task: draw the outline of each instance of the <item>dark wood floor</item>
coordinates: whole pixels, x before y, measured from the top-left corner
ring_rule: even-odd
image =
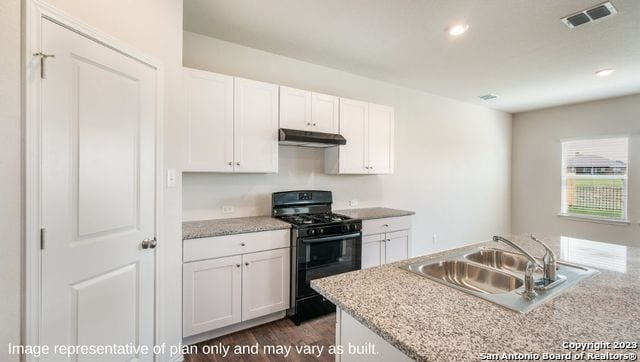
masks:
[[[185,355],[185,362],[237,361],[335,361],[335,356],[328,353],[329,346],[335,344],[335,313],[302,324],[298,327],[288,319],[281,320],[204,342],[197,345],[199,354]],[[260,351],[259,355],[235,355],[231,352],[223,359],[221,355],[201,353],[204,345],[216,346],[221,343],[231,347],[231,351],[237,345],[254,345],[258,342]],[[263,354],[261,348],[265,345],[280,345],[293,346],[289,355],[286,359],[282,356]],[[319,359],[311,355],[297,354],[295,348],[299,345],[315,345],[324,346],[324,351]]]

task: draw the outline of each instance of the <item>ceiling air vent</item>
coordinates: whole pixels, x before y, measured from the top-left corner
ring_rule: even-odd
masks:
[[[616,8],[609,2],[604,3],[568,16],[561,19],[562,22],[570,28],[574,28],[580,25],[606,17],[610,15],[618,14]]]
[[[490,93],[488,94],[487,94],[479,96],[480,99],[485,100],[489,100],[494,99],[498,97],[498,95]]]

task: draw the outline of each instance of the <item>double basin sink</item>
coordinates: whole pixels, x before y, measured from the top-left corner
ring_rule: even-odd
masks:
[[[528,260],[524,255],[500,249],[487,248],[480,249],[463,254],[453,256],[441,261],[434,260],[419,262],[404,266],[402,268],[427,278],[518,312],[525,313],[533,309],[565,291],[580,281],[596,273],[596,270],[563,262],[558,262],[557,273],[565,280],[552,288],[540,288],[536,297],[531,299],[521,296],[524,289],[524,275]],[[536,280],[542,278],[542,270],[535,275]]]

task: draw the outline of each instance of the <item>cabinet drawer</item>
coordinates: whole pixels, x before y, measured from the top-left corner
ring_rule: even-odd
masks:
[[[411,223],[410,216],[403,216],[399,217],[396,217],[379,219],[363,220],[362,231],[364,235],[369,235],[389,232],[393,231],[410,229]]]
[[[184,240],[183,245],[183,261],[188,262],[232,255],[243,254],[286,247],[290,246],[290,229],[277,230],[221,236],[205,238],[191,239]]]

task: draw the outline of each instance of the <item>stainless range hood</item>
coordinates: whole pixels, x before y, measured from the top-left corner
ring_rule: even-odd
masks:
[[[346,144],[346,140],[342,135],[338,134],[327,133],[280,128],[279,133],[279,143],[282,145],[288,145],[304,147],[311,147],[324,148],[337,146]]]

